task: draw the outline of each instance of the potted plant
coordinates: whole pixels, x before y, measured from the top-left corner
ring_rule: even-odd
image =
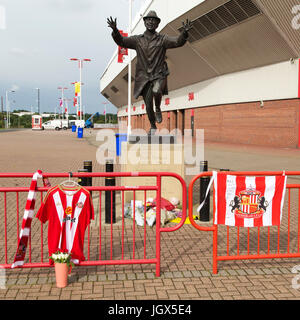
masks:
[[[53,260],[55,266],[56,284],[58,288],[63,288],[67,286],[68,280],[68,275],[71,271],[73,264],[71,261],[71,256],[68,252],[64,252],[60,250],[58,250],[50,256],[50,259]]]

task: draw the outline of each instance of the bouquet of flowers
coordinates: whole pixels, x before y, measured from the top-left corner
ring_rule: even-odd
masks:
[[[59,250],[58,250],[50,256],[50,259],[53,260],[54,263],[65,263],[69,266],[67,267],[73,266],[73,263],[71,261],[71,255],[70,253]]]

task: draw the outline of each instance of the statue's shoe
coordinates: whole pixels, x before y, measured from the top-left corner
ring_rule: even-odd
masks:
[[[161,123],[162,121],[162,115],[161,110],[159,110],[155,112],[156,121],[157,123]]]

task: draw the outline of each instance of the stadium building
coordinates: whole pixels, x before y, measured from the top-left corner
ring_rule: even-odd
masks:
[[[166,128],[171,131],[176,128],[181,130],[188,129],[204,129],[205,141],[225,142],[279,147],[300,148],[300,66],[299,62],[300,50],[300,4],[298,0],[168,0],[148,0],[133,23],[132,34],[142,34],[145,30],[143,18],[151,10],[155,10],[162,20],[157,31],[172,36],[178,35],[183,21],[187,19],[193,20],[193,28],[189,33],[189,39],[183,47],[167,50],[167,61],[170,72],[168,79],[169,94],[163,97],[162,106],[163,121],[157,128]],[[128,116],[128,64],[118,62],[117,48],[100,80],[100,91],[110,102],[118,108],[118,119],[126,121]],[[135,100],[132,96],[131,117],[131,129],[138,128],[149,129],[150,125],[142,98]],[[136,55],[133,49],[132,58],[132,76],[135,74]]]

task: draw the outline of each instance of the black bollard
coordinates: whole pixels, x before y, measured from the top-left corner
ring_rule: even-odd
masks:
[[[210,180],[210,177],[201,177],[200,180],[200,204],[205,200],[204,204],[201,209],[199,215],[200,222],[201,221],[209,221],[210,219],[210,190],[208,193],[206,199],[205,199],[207,188],[209,184]],[[208,171],[208,161],[201,161],[200,164],[200,172],[203,172]]]
[[[115,191],[105,191],[105,223],[107,224],[111,224],[111,222],[116,223],[116,219],[115,200]],[[115,177],[105,177],[105,186],[115,186]],[[107,161],[106,164],[106,172],[113,172],[113,161]],[[112,216],[111,218],[111,214],[112,212]]]
[[[87,172],[92,172],[92,161],[88,160],[89,161],[84,161],[83,164],[83,168],[87,170]],[[88,186],[92,186],[92,177],[88,177],[86,178],[87,180],[87,184]],[[90,191],[91,196],[92,195],[92,191]]]
[[[78,184],[82,186],[88,186],[88,181],[87,179],[89,178],[85,177],[79,177],[78,180]],[[80,172],[78,173],[85,172],[83,173],[88,172],[87,169],[79,169],[78,172]]]

